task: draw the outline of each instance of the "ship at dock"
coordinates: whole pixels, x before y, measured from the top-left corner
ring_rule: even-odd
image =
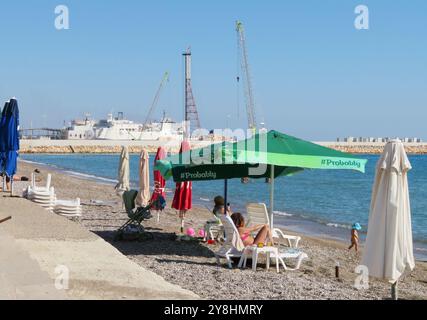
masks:
[[[63,129],[63,138],[67,140],[103,140],[126,141],[143,141],[148,140],[152,141],[159,140],[182,140],[184,136],[185,122],[175,122],[164,113],[161,121],[154,121],[143,124],[126,119],[123,112],[119,112],[115,118],[112,113],[108,114],[107,119],[103,119],[98,121],[90,119],[88,114],[84,120],[73,120],[68,127]]]

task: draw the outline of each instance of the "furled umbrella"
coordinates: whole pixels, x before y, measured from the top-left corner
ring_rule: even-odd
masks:
[[[367,238],[362,259],[362,265],[367,267],[370,276],[388,281],[392,284],[392,293],[393,299],[397,299],[397,283],[405,271],[412,271],[416,265],[413,252],[413,245],[410,202],[408,183],[408,173],[412,168],[404,148],[403,143],[399,140],[393,140],[387,144],[376,168],[376,175],[373,189]]]
[[[140,154],[139,169],[139,192],[136,201],[137,205],[141,207],[147,207],[150,201],[151,194],[150,193],[150,183],[149,160],[149,154],[145,148]]]
[[[154,190],[151,199],[150,203],[158,203],[157,201],[161,198],[166,199],[166,195],[165,190],[166,182],[159,171],[158,170],[154,170]],[[161,147],[159,147],[155,158],[154,165],[154,167],[157,163],[157,162],[166,158],[166,154],[165,150]],[[157,204],[153,205],[153,210],[158,212],[157,221],[159,224],[160,220],[160,212],[163,208]]]
[[[130,173],[129,154],[128,147],[124,146],[123,145],[122,149],[119,162],[118,175],[118,183],[115,188],[117,194],[121,196],[125,192],[130,190]]]
[[[6,187],[6,179],[4,176],[5,155],[5,154],[3,151],[3,146],[2,148],[3,142],[3,135],[4,137],[3,130],[3,111],[7,109],[9,104],[9,101],[6,101],[2,112],[1,108],[0,111],[0,174],[2,175],[3,179],[2,178],[3,184],[2,190],[4,191]]]
[[[185,219],[187,211],[191,210],[192,206],[192,181],[184,181],[182,182],[176,182],[176,189],[173,200],[172,204],[172,208],[173,208],[179,211],[179,216],[181,220],[181,234],[184,230]],[[187,154],[191,150],[190,143],[186,140],[184,140],[181,145],[180,154],[181,155]]]
[[[6,179],[11,181],[11,194],[13,194],[13,177],[17,171],[17,160],[20,147],[19,138],[19,111],[17,99],[13,98],[5,106],[3,110],[0,125],[0,151],[2,158],[2,173],[6,178]]]

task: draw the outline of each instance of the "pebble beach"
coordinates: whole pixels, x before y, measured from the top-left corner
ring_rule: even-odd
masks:
[[[203,299],[216,300],[239,300],[246,299],[277,300],[328,299],[341,300],[381,300],[390,298],[390,284],[371,279],[368,289],[359,290],[354,287],[359,274],[354,273],[362,255],[347,251],[348,244],[324,238],[304,236],[300,248],[310,257],[302,263],[300,271],[281,271],[278,275],[273,267],[267,272],[262,260],[256,273],[249,269],[228,269],[224,261],[218,266],[213,252],[219,250],[219,245],[209,245],[199,242],[176,242],[176,235],[179,231],[180,223],[177,213],[168,206],[161,215],[159,224],[156,217],[143,223],[145,227],[154,235],[154,239],[142,242],[114,242],[115,231],[127,220],[120,198],[116,195],[112,184],[69,175],[51,167],[19,162],[19,174],[29,176],[37,167],[41,172],[40,177],[44,178],[48,173],[52,173],[52,182],[59,199],[81,198],[83,206],[83,216],[73,221],[102,238],[121,252],[130,260],[162,277],[167,281],[195,293]],[[416,270],[404,276],[399,286],[400,299],[427,299],[427,262],[417,262]],[[197,230],[203,228],[204,223],[212,217],[206,208],[196,207],[188,214],[186,226]],[[335,265],[340,264],[340,278],[335,278]],[[21,182],[16,184],[17,195],[26,185]]]

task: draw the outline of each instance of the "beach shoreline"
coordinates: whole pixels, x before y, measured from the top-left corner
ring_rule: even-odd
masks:
[[[277,227],[286,228],[288,232],[302,235],[316,239],[322,239],[337,242],[346,246],[350,229],[346,227],[337,225],[333,223],[321,223],[293,214],[281,212],[275,212]],[[60,174],[64,174],[79,179],[84,179],[90,182],[102,184],[112,187],[116,185],[116,180],[78,172],[69,170],[52,165],[40,162],[35,162],[28,160],[19,160],[23,163],[26,163],[32,166],[42,167],[46,170],[54,171]],[[414,245],[415,257],[418,262],[427,262],[427,245],[415,240]],[[193,205],[196,210],[205,210],[207,206],[211,205],[210,199],[193,199]],[[366,234],[362,232],[360,237],[364,242]],[[173,190],[166,189],[171,197]],[[137,188],[137,182],[134,182],[132,187]],[[243,207],[236,209],[244,211]]]
[[[176,212],[168,207],[161,216],[161,223],[158,225],[155,218],[143,224],[155,235],[155,241],[140,243],[113,241],[115,231],[125,222],[126,216],[122,208],[120,198],[116,196],[111,182],[103,181],[94,181],[92,177],[74,176],[63,172],[59,169],[48,166],[20,161],[19,166],[19,174],[28,175],[36,168],[41,170],[40,177],[44,177],[48,172],[53,174],[52,182],[59,199],[81,198],[83,205],[83,218],[77,222],[88,230],[98,235],[115,247],[131,260],[162,277],[167,281],[194,292],[204,299],[229,299],[233,300],[248,299],[345,299],[387,299],[389,292],[389,285],[379,281],[372,280],[370,289],[361,291],[354,288],[354,281],[358,276],[354,271],[359,263],[360,255],[348,252],[346,242],[304,235],[300,248],[309,255],[309,259],[304,262],[299,272],[282,271],[278,274],[271,270],[266,272],[261,264],[257,272],[250,270],[227,269],[223,261],[221,266],[217,266],[214,253],[220,247],[197,243],[182,243],[174,240],[179,228],[179,220]],[[427,299],[427,263],[417,261],[417,267],[411,274],[404,277],[401,287],[401,297],[408,299]],[[196,206],[188,216],[186,226],[198,230],[212,216],[206,208]],[[337,261],[341,266],[341,278],[336,280],[334,274]],[[94,205],[94,199],[98,203],[104,203],[104,205]],[[253,296],[252,292],[258,292],[259,296]]]

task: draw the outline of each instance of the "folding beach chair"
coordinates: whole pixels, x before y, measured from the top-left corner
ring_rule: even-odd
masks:
[[[123,197],[123,201],[127,215],[128,215],[129,219],[117,232],[115,239],[116,241],[125,240],[136,240],[141,241],[154,239],[154,236],[150,233],[145,231],[145,229],[142,225],[143,221],[151,219],[152,217],[150,210],[155,206],[159,207],[160,205],[164,205],[164,200],[158,199],[154,202],[145,207],[136,208],[135,203],[138,193],[139,192],[134,190],[124,192]]]
[[[267,207],[264,203],[250,203],[246,206],[248,218],[247,227],[249,227],[263,224],[270,225],[270,216]],[[280,229],[272,227],[272,234],[275,239],[284,239],[289,248],[294,248],[294,249],[298,248],[299,243],[302,237],[296,236],[285,235]]]
[[[232,269],[233,259],[236,258],[241,258],[246,248],[242,241],[238,231],[234,223],[230,217],[224,215],[220,218],[223,225],[225,234],[225,241],[220,249],[215,254],[216,259],[217,261],[217,265],[220,265],[220,258],[224,258],[227,260],[227,264],[230,269]]]
[[[221,219],[214,217],[216,218],[209,221],[207,221],[204,227],[206,241],[210,240],[214,240],[218,241],[226,239],[225,238],[225,234],[224,227],[222,223]],[[207,206],[204,207],[209,211],[211,211],[211,209]]]

